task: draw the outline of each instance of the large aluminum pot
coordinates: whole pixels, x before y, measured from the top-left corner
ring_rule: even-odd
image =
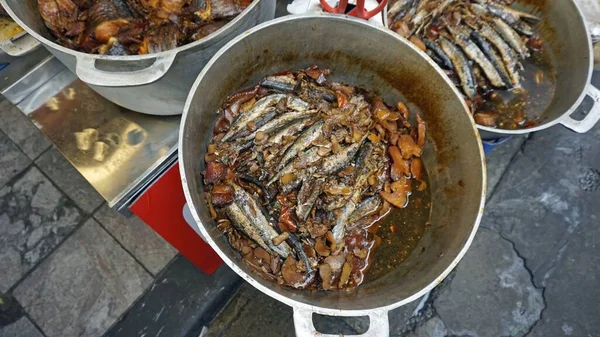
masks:
[[[282,17],[258,26],[230,42],[213,57],[201,73],[193,86],[187,101],[181,124],[179,143],[179,160],[184,192],[197,226],[207,241],[230,267],[248,282],[266,294],[293,307],[295,326],[298,336],[314,336],[316,332],[312,322],[312,312],[336,316],[369,316],[371,320],[368,336],[385,336],[389,334],[388,311],[417,299],[442,281],[463,257],[475,234],[482,214],[485,197],[485,170],[483,152],[476,127],[459,93],[449,80],[424,53],[405,40],[387,30],[376,28],[360,20],[337,15],[316,14],[312,15]],[[432,196],[431,225],[419,244],[424,250],[418,249],[396,269],[384,277],[349,292],[321,292],[299,291],[274,284],[251,272],[229,245],[210,217],[206,203],[201,173],[204,169],[204,156],[211,137],[217,110],[226,97],[237,90],[254,85],[264,76],[284,70],[301,69],[315,64],[332,70],[331,79],[373,90],[391,103],[403,97],[418,109],[428,124],[428,134],[423,159],[429,173]]]
[[[94,90],[107,99],[130,110],[156,115],[173,115],[182,113],[186,97],[193,82],[208,60],[227,42],[247,29],[274,17],[276,0],[254,0],[248,8],[226,25],[214,33],[202,39],[175,49],[150,55],[128,56],[109,56],[88,54],[72,50],[57,44],[39,14],[37,0],[1,0],[0,2],[15,21],[40,42],[55,56]]]
[[[478,125],[483,139],[491,139],[511,135],[524,134],[545,129],[557,124],[561,124],[579,133],[584,133],[590,130],[600,119],[600,91],[591,84],[591,77],[593,70],[593,49],[587,23],[575,0],[526,0],[525,4],[530,4],[540,11],[542,20],[538,27],[543,39],[548,42],[554,55],[554,63],[557,73],[555,94],[551,103],[542,115],[541,122],[538,126],[532,128],[519,130],[502,130]],[[594,100],[594,105],[586,116],[581,121],[570,117],[587,95]]]

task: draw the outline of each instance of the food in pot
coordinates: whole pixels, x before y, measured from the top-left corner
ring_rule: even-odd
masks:
[[[112,55],[132,55],[156,53],[172,49],[200,39],[207,36],[220,28],[240,13],[250,4],[252,0],[83,0],[38,0],[39,12],[46,25],[62,46],[88,53]]]
[[[11,19],[7,12],[6,12],[2,6],[0,6],[0,41],[9,39],[23,32],[23,29]]]
[[[446,71],[463,93],[474,114],[475,121],[481,125],[505,129],[516,129],[532,127],[538,124],[540,116],[551,102],[554,95],[556,74],[550,59],[549,48],[538,33],[541,25],[539,16],[514,8],[520,4],[512,0],[398,0],[390,5],[388,12],[389,28],[408,39],[424,51]]]
[[[391,108],[378,96],[366,90],[327,80],[329,70],[312,67],[305,70],[281,73],[266,77],[256,87],[231,95],[219,111],[213,137],[207,150],[204,180],[209,209],[219,228],[226,233],[231,245],[252,269],[267,279],[290,287],[302,289],[345,290],[355,288],[363,282],[371,264],[379,264],[375,271],[378,275],[397,266],[415,246],[427,222],[429,202],[421,197],[427,193],[428,184],[421,156],[425,142],[426,124],[418,114],[412,114],[402,101]],[[422,214],[418,219],[404,219],[390,213]],[[405,241],[396,234],[403,228],[416,228],[404,232],[409,240]],[[373,262],[378,250],[383,252],[381,262]],[[403,220],[415,225],[401,224]],[[420,197],[411,198],[412,192]]]

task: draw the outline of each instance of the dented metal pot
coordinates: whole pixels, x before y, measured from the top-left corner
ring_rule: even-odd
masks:
[[[45,25],[38,11],[37,0],[1,0],[0,2],[15,21],[36,39],[90,87],[110,101],[134,111],[156,115],[174,115],[182,113],[186,97],[193,82],[208,60],[228,41],[250,28],[274,17],[276,0],[254,0],[243,12],[217,31],[204,38],[168,51],[149,55],[115,56],[98,55],[82,53],[59,45]]]
[[[384,29],[379,29],[357,19],[322,14],[282,17],[255,27],[227,44],[211,59],[194,84],[187,101],[181,125],[179,143],[179,161],[185,196],[196,224],[207,241],[230,267],[252,285],[266,294],[293,307],[295,328],[298,336],[318,336],[312,322],[312,313],[338,316],[369,316],[371,321],[367,336],[385,336],[389,334],[388,311],[417,299],[440,283],[458,263],[467,250],[476,232],[482,215],[485,198],[485,172],[483,152],[476,127],[457,89],[426,55],[407,41]],[[201,173],[205,167],[204,158],[220,104],[230,94],[256,84],[266,75],[286,70],[302,69],[314,64],[331,70],[330,79],[373,90],[390,103],[402,98],[414,106],[428,123],[428,134],[423,157],[429,175],[432,200],[431,225],[419,243],[419,247],[400,266],[383,277],[363,284],[355,290],[347,292],[303,291],[287,288],[265,280],[250,270],[230,246],[226,238],[216,227],[207,207]]]

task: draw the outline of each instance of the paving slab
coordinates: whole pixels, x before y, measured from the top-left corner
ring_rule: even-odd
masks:
[[[448,336],[448,331],[444,323],[438,316],[434,316],[419,326],[413,331],[404,336],[409,337],[444,337]]]
[[[242,281],[238,276],[225,265],[221,266],[213,275],[209,276],[196,267],[184,257],[179,255],[161,274],[155,281],[150,288],[105,336],[110,337],[156,337],[161,336],[176,337],[199,336],[204,326],[208,324],[235,291]]]
[[[451,334],[461,336],[481,337],[524,336],[539,318],[544,306],[542,291],[533,285],[529,271],[525,268],[523,260],[517,255],[511,243],[492,230],[481,228],[477,234],[470,249],[456,269],[452,280],[442,287],[434,303],[435,310]]]
[[[30,322],[28,318],[24,317],[11,324],[6,326],[0,326],[0,337],[43,337],[39,330]]]
[[[586,134],[577,134],[563,127],[558,126],[533,134],[513,162],[486,208],[483,225],[496,230],[504,237],[513,242],[520,255],[526,260],[528,268],[532,271],[536,285],[542,287],[546,286],[548,278],[552,276],[554,266],[561,260],[561,253],[573,235],[583,226],[599,225],[600,212],[600,129],[600,124]]]
[[[94,220],[90,219],[72,235],[50,256],[27,277],[14,291],[15,298],[22,304],[26,311],[48,337],[91,336],[101,336],[127,309],[143,292],[152,281],[152,277]]]
[[[528,136],[514,136],[505,142],[499,145],[486,155],[487,181],[487,200],[491,197],[502,177],[506,172],[511,161],[520,150],[523,144],[526,140]]]
[[[546,299],[547,307],[542,315],[542,320],[535,325],[530,335],[532,337],[565,336],[585,336],[596,337],[600,336],[600,289],[599,285],[600,275],[600,223],[597,216],[590,221],[582,223],[578,229],[572,234],[570,240],[560,252],[556,264],[552,267],[551,274],[545,282],[546,286],[544,294]]]
[[[26,316],[25,310],[23,308],[14,297],[9,294],[4,294],[0,293],[0,337],[43,337],[37,329]]]
[[[13,178],[27,167],[32,162],[4,133],[0,132],[0,189]]]
[[[49,141],[32,122],[29,118],[22,113],[19,109],[7,100],[3,100],[0,104],[0,128],[29,158],[33,160],[51,146]]]
[[[138,217],[134,215],[129,218],[110,208],[106,203],[94,214],[94,218],[130,253],[150,271],[153,275],[157,275],[176,255],[177,251]]]
[[[292,308],[262,293],[249,284],[244,282],[237,293],[232,298],[229,303],[211,324],[206,333],[203,337],[237,337],[245,336],[249,337],[276,336],[294,336],[294,330],[292,318]],[[350,330],[350,327],[344,325],[344,328]]]
[[[70,234],[83,219],[80,211],[71,200],[66,197],[35,167],[30,167],[25,173],[0,190],[0,271],[0,292],[5,292],[9,289],[23,276]]]
[[[36,165],[69,197],[88,215],[98,208],[105,200],[100,195],[56,148],[51,148],[39,157],[36,161]]]

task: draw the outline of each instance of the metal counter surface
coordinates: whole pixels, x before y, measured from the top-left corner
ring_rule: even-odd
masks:
[[[47,79],[48,67],[55,69],[57,65],[53,62],[46,62],[45,69],[29,76],[24,76],[21,82],[38,82],[37,89],[19,102],[13,101],[49,139],[52,143],[108,202],[111,207],[122,209],[146,190],[149,185],[176,161],[177,138],[180,116],[160,117],[141,114],[124,109],[108,101],[92,90],[64,67],[53,78]],[[9,99],[10,95],[4,95]]]

